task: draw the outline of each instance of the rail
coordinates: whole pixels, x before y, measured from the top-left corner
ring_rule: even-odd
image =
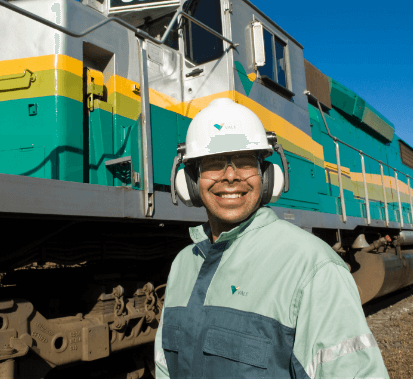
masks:
[[[79,33],[54,23],[41,17],[3,0],[0,0],[0,5],[52,28],[76,38],[82,37],[103,26],[111,22],[115,22],[134,32],[139,42],[140,87],[141,95],[141,123],[143,154],[144,178],[144,213],[145,217],[152,217],[154,210],[153,169],[152,154],[151,125],[151,120],[149,98],[149,91],[147,65],[146,47],[145,40],[148,40],[159,45],[165,43],[173,27],[179,16],[186,18],[203,28],[217,37],[230,44],[233,49],[240,45],[233,42],[188,14],[181,10],[177,10],[160,40],[156,39],[147,33],[116,17],[108,18],[89,28]]]
[[[347,221],[345,202],[343,191],[341,166],[340,161],[339,147],[338,142],[356,151],[360,154],[362,168],[365,197],[365,203],[367,219],[367,224],[371,224],[371,218],[369,206],[369,200],[363,155],[379,163],[381,172],[381,178],[383,190],[384,203],[386,223],[386,226],[389,226],[389,220],[388,207],[386,195],[384,176],[383,167],[384,165],[394,171],[400,218],[400,226],[402,229],[404,224],[403,219],[401,199],[399,191],[398,177],[397,172],[405,176],[407,180],[408,189],[410,198],[410,204],[411,216],[413,220],[413,197],[410,190],[410,178],[413,179],[410,175],[406,174],[387,164],[342,141],[331,134],[322,110],[319,100],[313,95],[308,90],[303,93],[308,96],[312,101],[316,102],[328,134],[334,141],[336,150],[336,156],[338,171],[339,186],[341,205],[341,209],[343,222]]]

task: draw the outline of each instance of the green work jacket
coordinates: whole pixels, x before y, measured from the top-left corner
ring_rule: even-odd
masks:
[[[156,378],[238,378],[274,378],[384,379],[389,377],[377,344],[366,322],[356,285],[344,261],[322,240],[288,222],[279,219],[270,207],[262,207],[230,232],[223,232],[212,245],[208,237],[210,232],[208,223],[189,230],[194,243],[181,251],[173,262],[166,287],[165,302],[155,342]]]

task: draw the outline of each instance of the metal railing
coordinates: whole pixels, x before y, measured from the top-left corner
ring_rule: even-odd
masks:
[[[413,221],[413,197],[410,190],[410,178],[413,179],[410,175],[406,174],[387,164],[342,141],[331,134],[322,110],[319,100],[308,91],[303,92],[313,101],[317,103],[320,112],[328,134],[333,140],[335,144],[337,165],[338,169],[338,175],[340,196],[342,216],[343,223],[347,221],[345,202],[343,191],[341,166],[340,161],[339,147],[338,142],[356,151],[360,154],[361,160],[365,197],[365,201],[367,220],[367,224],[370,225],[371,219],[369,204],[369,200],[365,169],[364,156],[365,156],[379,163],[381,172],[381,178],[383,190],[384,203],[386,223],[386,226],[389,226],[389,221],[388,206],[386,194],[383,166],[386,166],[394,171],[399,210],[401,228],[404,226],[401,199],[399,190],[398,177],[397,172],[403,175],[407,178],[407,182],[410,200],[411,217]]]

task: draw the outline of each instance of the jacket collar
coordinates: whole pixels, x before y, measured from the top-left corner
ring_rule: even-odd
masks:
[[[279,219],[278,218],[273,210],[267,206],[261,207],[248,218],[239,225],[227,232],[222,232],[219,237],[213,245],[216,244],[236,239],[253,230],[267,225]],[[209,222],[195,227],[189,227],[190,236],[195,244],[198,244],[206,240],[209,242],[209,236],[211,233]]]

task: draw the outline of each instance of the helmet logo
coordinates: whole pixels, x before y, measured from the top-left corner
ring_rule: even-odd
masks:
[[[224,123],[220,124],[222,125],[218,124],[215,124],[214,127],[218,129],[220,131],[223,127],[228,130],[229,129],[236,129],[236,126],[234,125],[224,125]]]

